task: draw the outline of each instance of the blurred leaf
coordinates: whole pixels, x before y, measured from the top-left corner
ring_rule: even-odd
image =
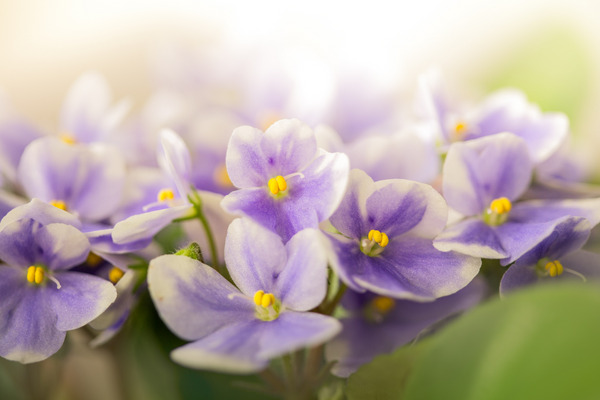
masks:
[[[505,87],[515,87],[524,91],[532,102],[539,104],[543,111],[558,111],[566,113],[574,125],[576,120],[588,93],[588,89],[592,78],[592,63],[587,49],[584,42],[570,29],[562,27],[552,26],[531,37],[525,37],[519,46],[510,54],[497,64],[496,69],[489,74],[487,80],[487,89],[493,90]]]
[[[393,399],[400,399],[404,390],[406,380],[411,372],[415,362],[429,344],[429,341],[424,341],[412,346],[407,346],[401,348],[390,355],[384,355],[376,357],[371,363],[362,366],[357,372],[350,376],[347,387],[346,393],[348,400]]]
[[[528,399],[600,399],[600,381],[597,376],[600,369],[600,288],[591,284],[585,285],[542,285],[515,293],[503,301],[498,300],[487,303],[459,319],[437,335],[414,364],[414,368],[406,383],[406,390],[402,399],[459,399],[463,400]],[[393,360],[401,358],[404,349],[389,358],[388,375],[397,371],[398,377],[403,377],[402,365],[395,365]],[[376,398],[399,398],[396,392]],[[383,362],[380,358],[374,364]],[[374,385],[366,380],[364,384]]]

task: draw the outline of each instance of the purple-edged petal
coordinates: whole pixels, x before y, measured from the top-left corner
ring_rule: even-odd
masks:
[[[524,141],[513,134],[507,133],[503,133],[464,142],[454,143],[449,150],[443,168],[443,192],[449,206],[465,215],[478,215],[489,207],[492,200],[502,197],[512,200],[516,199],[524,193],[530,183],[533,165]]]
[[[90,247],[90,243],[84,234],[72,226],[58,223],[54,223],[43,226],[38,229],[33,231],[34,240],[41,252],[40,261],[51,270],[66,269],[81,263],[85,261],[89,253]]]
[[[286,249],[278,235],[262,227],[256,223],[246,218],[240,218],[232,222],[229,226],[225,246],[225,259],[231,278],[244,294],[252,296],[259,290],[263,290],[268,293],[273,291],[275,281],[286,265],[287,257]]]
[[[50,304],[52,309],[57,315],[56,327],[60,330],[65,331],[76,329],[88,323],[101,314],[116,298],[116,290],[113,284],[96,276],[88,274],[73,272],[55,273],[55,278],[61,283],[61,289],[47,285],[47,300]]]
[[[25,271],[4,266],[0,266],[0,313],[3,317],[0,321],[0,356],[10,360],[28,363],[40,361],[50,356],[59,350],[65,338],[65,332],[56,329],[57,316],[47,300],[45,293],[50,287],[35,287],[27,285]]]
[[[321,344],[336,335],[341,330],[341,324],[333,318],[313,313],[301,313],[290,311],[281,314],[276,320],[267,322],[258,320],[238,322],[232,324],[202,339],[174,350],[172,354],[173,360],[188,367],[207,369],[223,372],[244,374],[260,371],[268,365],[269,359],[303,348]]]
[[[226,159],[226,164],[228,175],[234,186],[241,188],[248,188],[266,185],[271,176],[269,176],[268,163],[262,151],[260,144],[263,134],[261,130],[248,126],[242,126],[234,130],[231,137],[227,148]]]
[[[464,254],[476,257],[494,259],[500,259],[508,256],[494,228],[490,227],[478,218],[469,218],[456,223],[448,227],[440,234],[435,239],[433,243],[436,249],[443,251],[455,251]]]
[[[306,125],[296,119],[284,119],[274,123],[265,131],[260,144],[269,172],[274,176],[279,175],[285,176],[300,171],[315,157],[317,150],[316,139],[312,130]]]
[[[592,227],[600,223],[600,198],[595,198],[591,199],[553,200],[534,200],[515,204],[509,215],[509,220],[521,222],[544,222],[568,216],[584,217],[591,223]]]
[[[126,244],[136,242],[143,244],[148,240],[153,238],[155,234],[168,225],[175,219],[186,216],[193,211],[193,207],[189,204],[185,204],[179,206],[171,207],[164,209],[152,211],[145,213],[132,216],[116,224],[112,233],[112,238],[115,244]]]
[[[386,233],[389,238],[408,233],[413,236],[432,238],[440,232],[446,226],[448,211],[446,203],[441,195],[429,185],[406,180],[395,179],[375,182],[375,191],[368,197],[366,205],[368,225],[367,229],[375,229]],[[368,232],[363,232],[363,236],[367,236]]]
[[[477,274],[481,265],[480,259],[453,252],[443,252],[434,248],[430,240],[419,238],[405,238],[401,240],[391,241],[379,257],[363,257],[367,260],[362,263],[365,268],[364,274],[354,277],[355,281],[364,288],[373,292],[391,297],[418,300],[430,300],[454,293],[467,285]]]
[[[89,146],[75,145],[69,145],[55,138],[48,137],[34,141],[24,151],[19,168],[19,181],[27,194],[31,197],[37,197],[48,202],[55,200],[60,200],[66,203],[68,210],[87,220],[100,220],[108,217],[120,206],[125,177],[125,161],[117,150],[101,144],[94,144]]]
[[[348,287],[357,292],[363,292],[366,290],[358,283],[354,279],[364,273],[366,268],[364,264],[367,262],[366,257],[360,250],[359,243],[354,239],[347,238],[340,235],[328,235],[330,244],[329,253],[329,263],[332,269],[337,273],[339,277]]]
[[[242,295],[238,290],[214,270],[208,266],[186,256],[164,255],[151,261],[148,273],[149,290],[155,305],[162,319],[172,331],[182,338],[188,340],[196,340],[210,334],[223,327],[239,321],[250,321],[255,319],[254,313],[255,305],[251,299]]]
[[[325,296],[327,288],[327,254],[323,244],[324,238],[322,233],[315,229],[306,229],[295,234],[286,245],[287,257],[287,262],[283,270],[276,279],[273,289],[273,294],[280,299],[283,305],[287,308],[298,311],[307,311],[318,306]]]
[[[113,229],[109,228],[110,229],[103,229],[84,233],[90,242],[91,248],[94,252],[99,253],[121,254],[133,252],[148,246],[152,240],[152,237],[141,239],[137,241],[129,242],[122,244],[118,244],[113,241],[112,235]]]

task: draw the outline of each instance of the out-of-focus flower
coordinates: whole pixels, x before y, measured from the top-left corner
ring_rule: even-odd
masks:
[[[194,341],[173,351],[172,358],[177,362],[190,367],[237,373],[250,373],[266,368],[270,359],[301,348],[321,344],[337,334],[341,327],[336,319],[319,314],[307,312],[320,304],[326,294],[327,260],[320,232],[311,228],[296,234],[284,245],[279,236],[246,219],[237,219],[230,225],[226,245],[226,260],[229,272],[236,288],[210,267],[190,257],[174,255],[165,255],[151,261],[148,274],[149,290],[161,317],[173,332],[184,339]]]
[[[74,216],[38,200],[33,199],[30,203],[16,208],[6,215],[0,223],[0,258],[6,264],[0,265],[0,290],[2,294],[0,301],[0,355],[8,359],[26,363],[40,361],[55,353],[62,345],[66,332],[83,326],[98,316],[116,299],[115,287],[109,282],[93,275],[69,271],[70,268],[85,261],[89,252],[90,245],[85,235],[78,230],[80,223]]]
[[[433,248],[432,239],[443,230],[447,219],[447,206],[440,194],[428,185],[405,180],[387,180],[374,182],[361,170],[352,170],[347,191],[339,207],[329,220],[338,233],[330,235],[334,253],[331,263],[343,281],[351,288],[360,292],[368,290],[386,296],[418,300],[430,300],[453,293],[466,286],[479,271],[481,260],[453,252],[442,252]]]
[[[349,162],[347,156],[340,153],[329,153],[317,148],[316,139],[312,130],[297,120],[279,120],[264,132],[248,126],[238,128],[234,131],[230,141],[226,157],[227,171],[233,184],[240,189],[232,192],[223,199],[222,205],[225,210],[234,214],[248,216],[265,227],[279,234],[286,241],[298,231],[307,228],[315,228],[335,211],[343,195],[348,180]]]

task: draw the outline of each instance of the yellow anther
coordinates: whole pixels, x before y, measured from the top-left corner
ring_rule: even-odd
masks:
[[[34,266],[30,266],[27,271],[27,281],[31,283],[34,283],[35,279],[35,273],[36,267]]]
[[[258,290],[255,294],[253,299],[255,304],[260,306],[262,302],[263,294],[264,296],[264,291],[262,290]]]
[[[86,260],[86,264],[90,267],[95,267],[99,265],[102,261],[103,259],[99,256],[96,254],[92,252],[90,252]]]
[[[109,280],[114,284],[115,284],[123,277],[124,273],[122,270],[117,267],[113,267],[109,272]]]
[[[280,175],[278,177],[272,178],[268,181],[268,187],[270,191],[273,195],[277,195],[278,193],[286,190],[287,188],[287,183],[284,177]]]
[[[36,267],[35,272],[35,282],[36,284],[40,284],[43,282],[45,274],[44,270],[40,267]]]
[[[385,314],[389,312],[395,305],[395,301],[391,298],[383,296],[377,296],[372,300],[372,304],[376,311],[377,311],[382,314]]]
[[[66,133],[60,135],[60,140],[67,144],[72,145],[77,143],[76,139],[71,135]]]
[[[465,133],[467,129],[467,124],[464,122],[460,121],[455,124],[454,131],[457,133],[455,134],[461,135]]]
[[[67,210],[67,206],[65,202],[61,200],[53,200],[49,202],[50,205],[55,206],[55,207],[65,211]]]
[[[368,234],[368,239],[378,244],[382,247],[386,247],[389,242],[389,237],[384,233],[377,230],[370,230]]]
[[[175,196],[173,190],[168,188],[166,188],[160,190],[157,195],[157,199],[160,203],[165,201],[174,199]]]
[[[270,293],[267,293],[262,297],[261,302],[261,306],[265,308],[269,307],[270,305],[274,304],[275,300],[275,299],[274,295]]]
[[[222,164],[215,169],[213,176],[214,181],[220,186],[224,188],[231,188],[233,185],[232,181],[231,181],[226,168],[225,164]]]
[[[560,261],[556,260],[555,261],[551,261],[546,264],[545,266],[545,270],[549,273],[550,277],[554,277],[558,276],[562,274],[564,269]]]
[[[490,205],[490,210],[495,213],[498,214],[505,214],[511,211],[512,205],[509,199],[505,197],[501,197],[492,201]]]

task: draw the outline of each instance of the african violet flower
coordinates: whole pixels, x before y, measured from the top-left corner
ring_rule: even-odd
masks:
[[[40,361],[55,353],[62,345],[67,331],[76,329],[90,322],[100,314],[116,299],[115,287],[109,282],[93,275],[69,271],[70,268],[85,261],[89,252],[90,245],[85,235],[78,230],[80,223],[74,216],[38,200],[34,199],[28,204],[15,208],[0,221],[0,258],[5,264],[0,264],[0,356],[24,363]]]
[[[436,248],[443,251],[456,251],[473,256],[492,259],[502,259],[502,264],[506,265],[516,260],[553,232],[563,216],[585,216],[594,226],[600,219],[600,199],[582,200],[542,201],[515,202],[527,189],[530,183],[533,165],[526,146],[522,139],[510,133],[502,133],[496,135],[454,144],[450,147],[443,169],[443,192],[449,206],[467,217],[451,225],[437,237],[434,243]]]
[[[500,293],[502,294],[515,289],[540,282],[548,282],[561,281],[565,279],[576,279],[586,281],[590,278],[600,279],[600,256],[594,253],[579,250],[587,241],[590,235],[591,223],[582,217],[564,217],[555,227],[552,233],[512,264],[504,274],[500,284]]]
[[[300,231],[284,245],[280,237],[247,219],[236,219],[229,227],[225,251],[228,270],[236,288],[212,268],[192,258],[179,255],[165,255],[152,260],[148,272],[149,290],[160,316],[174,333],[182,338],[193,342],[174,350],[171,357],[177,362],[190,367],[238,373],[248,373],[258,371],[266,367],[270,359],[298,349],[323,343],[338,333],[341,327],[336,319],[308,311],[319,305],[326,293],[327,265],[326,252],[321,243],[321,234],[318,230],[308,229]]]
[[[361,170],[352,170],[347,191],[339,207],[329,220],[338,233],[329,235],[335,255],[331,262],[343,281],[352,289],[361,292],[368,290],[386,296],[419,300],[430,300],[454,293],[468,284],[478,272],[482,260],[452,252],[447,253],[436,250],[432,245],[433,238],[446,226],[447,206],[441,195],[430,186],[416,182],[398,179],[374,182]]]
[[[343,328],[342,332],[326,345],[325,352],[327,361],[336,361],[331,371],[338,376],[347,377],[362,365],[372,360],[376,355],[388,353],[399,347],[408,343],[429,327],[440,321],[473,307],[481,301],[486,290],[486,286],[483,280],[476,278],[464,288],[454,294],[440,298],[432,302],[416,302],[408,300],[395,300],[391,298],[374,294],[370,292],[360,294],[355,292],[346,292],[342,304],[344,309],[348,311],[348,316],[342,319]]]
[[[223,199],[222,205],[225,210],[234,214],[248,216],[267,228],[279,234],[285,240],[289,240],[294,233],[306,228],[315,228],[335,211],[347,184],[349,165],[347,156],[340,153],[329,153],[317,148],[316,139],[312,130],[296,119],[277,121],[264,132],[248,126],[237,128],[232,134],[226,156],[227,171],[233,184],[240,189],[232,192]]]

